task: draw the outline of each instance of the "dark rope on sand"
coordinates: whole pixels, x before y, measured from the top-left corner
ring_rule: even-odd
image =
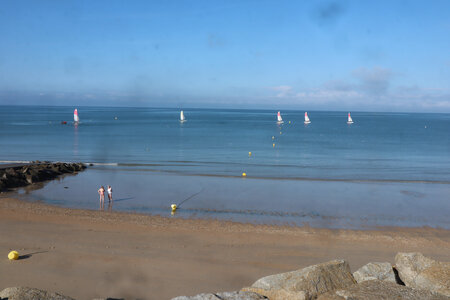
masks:
[[[194,197],[202,192],[203,192],[204,188],[203,187],[200,191],[192,195],[180,202],[177,206],[178,208],[184,203]]]

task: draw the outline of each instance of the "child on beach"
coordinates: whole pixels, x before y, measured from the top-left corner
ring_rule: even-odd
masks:
[[[109,184],[108,186],[108,189],[107,190],[109,202],[113,201],[112,200],[112,188]]]
[[[104,194],[105,190],[103,186],[102,185],[98,191],[100,199],[100,207],[102,208],[104,204]]]

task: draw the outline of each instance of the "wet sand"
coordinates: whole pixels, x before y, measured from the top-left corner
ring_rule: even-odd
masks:
[[[31,203],[1,196],[0,201],[0,256],[0,289],[11,286],[27,286],[54,291],[79,299],[91,299],[97,297],[123,297],[129,299],[167,299],[180,295],[192,295],[204,292],[237,290],[252,283],[262,276],[296,269],[337,258],[347,259],[353,271],[370,261],[387,261],[393,263],[396,252],[419,251],[438,260],[450,261],[450,230],[428,228],[379,228],[375,230],[338,230],[301,227],[254,225],[212,220],[190,220],[114,212],[96,211],[61,208],[40,203]],[[18,250],[23,259],[8,262],[7,255],[10,250]]]

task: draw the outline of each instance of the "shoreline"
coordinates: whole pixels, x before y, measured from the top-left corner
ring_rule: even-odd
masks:
[[[0,268],[9,276],[0,276],[0,289],[12,286],[28,286],[58,292],[75,298],[90,299],[97,297],[115,297],[151,299],[167,299],[181,295],[195,295],[203,292],[235,290],[249,285],[257,279],[266,275],[299,269],[306,266],[338,258],[347,259],[353,271],[371,261],[387,261],[393,263],[392,259],[397,251],[409,252],[418,251],[441,261],[450,261],[450,230],[431,228],[380,227],[369,230],[336,229],[267,225],[258,225],[216,220],[171,218],[133,213],[100,211],[65,208],[41,203],[25,201],[6,195],[0,198],[0,254],[4,255],[0,262]],[[27,258],[12,262],[5,259],[9,250],[17,250]]]
[[[356,183],[304,181],[262,180],[250,178],[238,178],[189,176],[172,174],[134,171],[121,171],[92,167],[74,176],[65,176],[58,180],[50,181],[40,185],[40,189],[27,189],[25,194],[18,197],[30,200],[43,200],[47,203],[82,209],[98,209],[97,191],[100,185],[109,185],[113,187],[115,200],[111,210],[133,212],[170,217],[170,204],[179,205],[183,201],[182,209],[178,210],[176,217],[227,220],[257,224],[269,224],[302,226],[306,224],[315,228],[326,228],[371,229],[377,226],[393,226],[416,227],[425,226],[450,229],[450,225],[445,213],[450,207],[445,199],[447,185],[423,184],[414,184]],[[182,199],[193,197],[186,202]]]
[[[424,232],[433,231],[450,233],[450,230],[441,227],[423,226],[375,226],[363,225],[359,229],[349,228],[336,228],[330,227],[310,226],[307,221],[300,226],[295,224],[269,224],[219,219],[212,217],[183,217],[175,215],[169,216],[137,212],[116,210],[110,211],[107,210],[107,200],[105,200],[105,207],[103,210],[68,207],[47,203],[41,200],[33,201],[22,199],[16,191],[0,192],[0,209],[4,209],[11,206],[17,209],[24,209],[37,215],[68,216],[80,218],[95,222],[100,222],[111,223],[118,222],[127,223],[144,226],[159,226],[159,225],[179,227],[183,229],[192,229],[192,226],[202,226],[207,230],[208,224],[223,225],[228,231],[243,230],[250,232],[257,231],[272,232],[276,233],[281,232],[293,234],[306,231],[316,233],[321,231],[332,232],[366,232],[370,233],[381,232],[406,232],[410,231],[419,232]],[[6,203],[1,202],[4,199]]]

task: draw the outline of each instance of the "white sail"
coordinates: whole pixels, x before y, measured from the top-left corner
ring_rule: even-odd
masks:
[[[180,121],[182,121],[182,122],[186,120],[184,114],[184,113],[181,109],[180,114]]]
[[[283,122],[280,111],[278,111],[277,116],[277,122],[279,123],[283,123]]]
[[[351,117],[350,113],[348,113],[348,119],[347,124],[353,124],[354,123]]]
[[[307,124],[311,123],[311,122],[307,114],[307,112],[305,112],[305,119],[304,123]]]
[[[77,109],[75,109],[74,112],[74,122],[78,123],[79,122],[79,118]]]

